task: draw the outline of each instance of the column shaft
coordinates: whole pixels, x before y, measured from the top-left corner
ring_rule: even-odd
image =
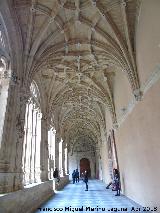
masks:
[[[40,164],[41,168],[41,181],[47,181],[48,179],[48,125],[47,118],[43,116],[42,115],[41,126],[41,150],[40,154],[41,153],[40,160],[41,166]]]

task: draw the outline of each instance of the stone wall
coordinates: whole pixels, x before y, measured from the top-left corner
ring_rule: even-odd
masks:
[[[159,125],[160,119],[160,115],[159,111],[160,107],[160,100],[157,96],[160,90],[160,81],[150,89],[150,90],[145,96],[142,101],[138,103],[131,113],[126,119],[116,133],[116,138],[118,153],[121,176],[122,183],[122,187],[124,194],[137,202],[142,205],[147,206],[155,206],[159,205],[160,201],[160,193],[159,188],[160,172],[159,168],[160,156],[159,152],[160,150],[160,144],[159,140],[160,136]]]
[[[22,190],[4,195],[5,196],[0,197],[0,212],[3,213],[14,213],[12,212],[19,213],[30,213],[35,211],[42,203],[46,201],[54,194],[53,187],[53,181],[51,180],[34,186],[30,188],[26,188]]]
[[[69,176],[67,175],[63,177],[60,177],[60,181],[58,185],[56,182],[56,180],[53,181],[53,185],[54,189],[58,191],[59,190],[63,189],[69,182]]]
[[[136,46],[136,53],[137,69],[140,82],[140,89],[143,95],[141,101],[136,101],[132,93],[127,77],[121,72],[117,70],[114,81],[114,100],[116,113],[119,126],[115,133],[118,156],[121,178],[122,188],[122,192],[127,196],[143,206],[156,206],[160,204],[160,193],[159,189],[160,171],[159,167],[160,157],[160,127],[159,129],[160,123],[160,71],[160,29],[156,24],[160,17],[159,9],[160,7],[160,0],[142,0],[142,1],[139,17],[137,17],[136,34],[136,38],[135,42]],[[111,128],[110,126],[110,122],[106,119],[107,134]],[[106,176],[105,171],[103,171],[104,176]]]
[[[159,7],[160,9],[160,1],[156,0],[151,1],[149,0],[142,0],[141,8],[136,28],[136,48],[137,68],[140,81],[141,90],[143,94],[142,100],[136,103],[131,101],[132,98],[127,91],[129,91],[129,86],[123,81],[123,89],[121,85],[122,81],[116,84],[115,93],[117,106],[116,107],[118,118],[120,125],[116,133],[116,139],[119,163],[121,176],[123,193],[140,204],[146,206],[154,206],[159,205],[160,201],[159,183],[160,175],[159,165],[160,157],[160,145],[159,141],[160,135],[159,127],[160,119],[160,98],[159,94],[160,88],[160,65],[160,39],[159,41],[160,33],[160,28],[157,27],[156,23],[160,18]],[[119,113],[123,107],[127,107],[128,114],[123,119],[119,119],[122,114]],[[126,101],[129,100],[130,104]]]

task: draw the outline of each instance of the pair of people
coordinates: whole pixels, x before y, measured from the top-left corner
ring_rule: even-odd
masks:
[[[79,173],[78,169],[77,169],[73,171],[72,175],[73,185],[76,181],[76,183],[79,182]]]
[[[112,181],[107,185],[106,189],[109,189],[110,186],[112,186],[112,191],[117,191],[117,194],[114,196],[120,196],[120,187],[121,189],[120,184],[120,175],[118,169],[113,169],[113,174]]]
[[[72,175],[73,185],[76,181],[76,183],[79,182],[79,174],[78,169],[77,169],[73,171]],[[86,191],[88,191],[88,173],[89,172],[85,171],[83,177],[83,181],[85,182],[86,186],[85,192]]]

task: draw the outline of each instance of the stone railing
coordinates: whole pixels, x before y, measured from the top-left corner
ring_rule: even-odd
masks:
[[[67,175],[63,177],[60,177],[60,181],[58,184],[55,179],[53,182],[53,186],[54,190],[58,190],[56,191],[63,189],[69,182],[69,176]]]
[[[0,212],[3,213],[9,213],[13,212],[20,213],[30,213],[35,212],[35,210],[39,207],[52,196],[54,195],[53,184],[53,180],[51,180],[36,185],[32,187],[21,190],[15,192],[9,193],[0,197]]]

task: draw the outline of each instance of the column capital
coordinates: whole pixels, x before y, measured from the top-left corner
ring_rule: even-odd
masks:
[[[121,5],[124,7],[126,7],[126,1],[125,0],[121,0]]]
[[[52,129],[53,134],[56,135],[56,130],[54,129]]]
[[[42,113],[42,120],[45,121],[49,118],[48,117],[47,114]]]
[[[135,89],[133,92],[134,96],[136,101],[141,101],[142,99],[143,94],[141,90],[139,89]]]

